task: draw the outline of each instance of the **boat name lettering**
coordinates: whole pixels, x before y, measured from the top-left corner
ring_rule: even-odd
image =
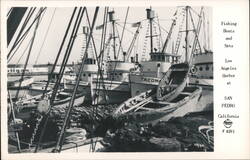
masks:
[[[150,78],[142,78],[143,81],[150,82],[159,82],[159,80],[158,79]]]

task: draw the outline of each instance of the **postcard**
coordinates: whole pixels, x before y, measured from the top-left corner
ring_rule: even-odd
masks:
[[[46,1],[2,0],[1,6],[1,158],[5,160],[28,159],[164,159],[250,159],[249,104],[249,4],[248,0],[217,1],[213,0],[171,1],[120,0],[88,1],[74,1],[64,0]]]

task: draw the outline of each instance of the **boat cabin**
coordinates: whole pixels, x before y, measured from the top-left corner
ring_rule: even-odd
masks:
[[[158,52],[152,52],[151,54],[150,52],[150,57],[151,61],[156,61],[165,62],[172,63],[176,63],[178,62],[180,57],[182,56],[179,55],[166,53]]]
[[[92,80],[92,78],[95,78],[98,72],[98,68],[96,60],[93,58],[86,58],[84,62],[84,66],[83,69],[81,76],[81,81],[85,81],[88,82]],[[78,63],[74,65],[73,72],[74,70],[75,74],[78,74],[80,71],[81,62],[78,62]]]
[[[114,61],[108,61],[107,66],[107,76],[108,80],[117,81],[128,81],[128,76],[130,72],[131,69],[135,68],[135,65],[133,63],[127,62],[116,60]]]
[[[152,77],[159,78],[163,76],[164,74],[172,64],[174,64],[178,62],[181,56],[179,55],[172,54],[160,52],[151,52],[150,55],[150,60],[148,61],[144,61],[140,62],[141,66],[141,71],[144,76],[148,77]]]

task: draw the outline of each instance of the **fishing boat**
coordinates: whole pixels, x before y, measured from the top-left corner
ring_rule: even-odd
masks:
[[[108,65],[107,72],[107,78],[102,80],[102,81],[95,79],[92,82],[91,89],[93,100],[93,104],[111,104],[120,103],[124,101],[130,97],[130,88],[128,75],[129,75],[131,69],[135,67],[134,63],[119,61],[108,61],[107,64]]]
[[[109,40],[113,39],[113,50],[114,58],[110,60],[110,57],[107,59],[105,73],[106,71],[106,78],[100,79],[93,79],[91,86],[92,102],[92,104],[117,104],[121,103],[131,97],[130,91],[129,74],[131,70],[136,68],[135,64],[127,60],[126,59],[126,52],[123,52],[123,60],[119,60],[118,58],[119,50],[117,52],[116,45],[116,38],[117,38],[115,30],[115,26],[114,11],[109,11],[111,12],[108,12],[109,17],[109,21],[112,25],[113,31]]]
[[[156,97],[156,90],[149,90],[138,95],[128,100],[120,105],[113,115],[115,119],[125,120],[127,122],[146,123],[150,123],[154,124],[160,121],[160,120],[164,121],[168,121],[170,118],[175,117],[183,116],[188,113],[194,112],[199,109],[197,108],[197,104],[201,95],[202,89],[203,88],[194,86],[195,87],[186,86],[175,98],[169,101],[158,101]]]
[[[84,64],[84,66],[82,74],[79,76],[81,76],[78,89],[77,91],[78,93],[82,93],[85,97],[86,104],[88,102],[90,102],[90,104],[92,99],[91,94],[91,83],[93,79],[97,77],[98,69],[98,67],[94,58],[86,58]],[[70,78],[67,77],[63,79],[63,83],[65,91],[66,92],[72,92],[76,83],[76,76],[73,76]],[[76,63],[78,64],[74,64],[74,70],[73,70],[76,75],[79,73],[80,65],[80,63]]]
[[[193,66],[191,70],[190,78],[189,79],[189,83],[192,85],[198,85],[203,87],[204,88],[209,89],[213,89],[213,52],[210,47],[209,23],[208,19],[210,18],[205,17],[205,15],[204,11],[202,15],[202,24],[200,29],[202,34],[200,35],[203,35],[199,37],[202,47],[201,49],[196,51],[196,52],[193,56],[193,60],[192,64]]]
[[[36,81],[38,82],[34,82],[29,86],[28,90],[28,94],[32,96],[37,96],[42,95],[45,89],[47,81]],[[47,88],[47,92],[51,91],[53,89],[54,83],[50,83]]]
[[[166,39],[164,44],[162,48],[158,50],[154,48],[153,44],[153,37],[156,37],[156,35],[153,35],[153,22],[155,17],[154,12],[151,8],[146,10],[147,12],[147,19],[149,20],[150,32],[149,39],[150,37],[150,54],[149,52],[150,57],[149,60],[142,60],[140,63],[139,67],[139,71],[135,71],[130,73],[129,77],[131,85],[131,95],[132,97],[137,95],[148,90],[153,89],[157,87],[160,80],[164,75],[164,73],[168,70],[171,65],[179,62],[181,56],[176,54],[177,52],[178,51],[167,52],[167,47],[169,43],[172,32],[173,29],[176,24],[176,20],[174,18],[172,23]],[[175,43],[178,44],[180,43]]]
[[[29,88],[30,85],[34,82],[34,78],[32,77],[24,77],[22,80],[20,79],[12,81],[8,81],[8,89],[16,89],[20,87],[23,88]]]
[[[187,82],[189,70],[189,64],[185,63],[181,63],[177,64],[173,64],[165,75],[160,81],[157,89],[152,89],[142,93],[134,97],[129,99],[118,107],[114,114],[114,118],[118,116],[120,118],[125,116],[129,119],[131,118],[135,118],[136,122],[149,123],[154,123],[160,120],[166,121],[173,117],[179,116],[183,116],[188,113],[196,111],[196,107],[201,94],[202,89],[199,87],[193,87],[187,86]]]
[[[204,52],[198,54],[194,54],[193,61],[193,68],[192,68],[189,80],[189,83],[192,85],[198,85],[207,88],[213,88],[213,52],[209,50],[205,50]]]
[[[185,48],[185,53],[184,62],[180,63],[173,64],[169,67],[168,71],[164,73],[161,79],[156,82],[157,85],[143,92],[140,92],[135,96],[129,99],[120,105],[113,115],[114,118],[130,121],[134,121],[144,123],[155,123],[161,120],[167,121],[173,117],[183,116],[188,113],[200,110],[197,104],[201,96],[202,88],[197,86],[188,86],[188,76],[190,72],[190,67],[192,63],[193,54],[198,42],[196,30],[194,28],[195,37],[193,42],[192,51],[189,57],[189,44],[187,34],[185,40],[186,43]],[[189,31],[187,15],[186,14],[186,33]],[[183,8],[187,14],[190,8],[191,7],[187,6]],[[149,8],[148,12],[149,16],[151,11]],[[151,16],[147,18],[152,18]]]
[[[80,62],[80,61],[73,64],[72,69],[72,73],[68,75],[70,76],[65,76],[63,79],[63,81],[65,92],[72,92],[76,83],[76,80],[77,76],[80,76],[80,80],[77,92],[80,93],[82,93],[85,97],[86,104],[87,103],[91,103],[92,99],[91,94],[91,81],[95,78],[97,77],[98,72],[98,68],[97,61],[94,57],[93,48],[93,43],[90,43],[88,47],[87,53],[86,57],[84,61],[84,67],[81,75],[79,75],[80,67],[82,62]],[[83,41],[82,52],[84,52],[86,48],[87,39],[89,34],[89,29],[87,26],[83,26]],[[81,57],[83,57],[83,54],[85,53],[82,53]]]

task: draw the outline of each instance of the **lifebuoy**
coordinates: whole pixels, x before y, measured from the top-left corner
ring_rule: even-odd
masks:
[[[195,66],[193,66],[190,71],[192,73],[190,74],[195,74],[197,71],[197,67]]]

